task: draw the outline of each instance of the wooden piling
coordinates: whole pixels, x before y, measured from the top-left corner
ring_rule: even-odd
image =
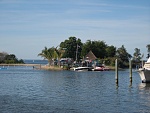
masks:
[[[131,83],[132,81],[132,62],[133,61],[129,60],[129,71],[130,75],[129,73],[130,81]]]
[[[41,69],[41,63],[40,65],[40,71]]]
[[[115,77],[116,85],[118,85],[118,60],[116,58],[115,63]]]

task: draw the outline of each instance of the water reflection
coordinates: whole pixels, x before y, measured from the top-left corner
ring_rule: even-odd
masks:
[[[150,106],[150,83],[142,83],[140,84],[139,85],[139,95],[140,99],[138,99],[142,101],[138,104],[141,106],[145,106],[143,108],[145,109],[142,109],[142,112],[144,112],[148,113],[150,109],[149,110]]]
[[[149,88],[150,90],[150,83],[142,83],[140,84],[139,85],[139,89],[143,90],[144,89],[148,90]]]

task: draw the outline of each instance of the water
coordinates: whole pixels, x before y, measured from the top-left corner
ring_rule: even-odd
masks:
[[[28,60],[24,59],[24,61],[23,59],[24,63],[29,64],[40,64],[44,65],[48,64],[48,61],[46,60]]]
[[[95,72],[85,72],[63,71],[54,71],[38,70],[34,70],[30,67],[17,66],[15,67],[8,67],[8,69],[0,70],[0,113],[146,113],[150,112],[150,84],[142,84],[138,73],[133,72],[133,80],[132,87],[129,81],[129,74],[128,70],[122,71],[119,72],[119,87],[116,87],[115,80],[115,71]]]

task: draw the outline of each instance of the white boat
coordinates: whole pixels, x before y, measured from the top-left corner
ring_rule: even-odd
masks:
[[[92,67],[78,67],[74,68],[74,71],[91,71],[92,69]]]
[[[91,70],[96,71],[108,71],[111,70],[107,67],[101,66],[97,66]]]
[[[142,81],[142,83],[145,83],[150,82],[150,56],[149,58],[145,64],[144,64],[143,68],[139,68],[138,72]]]
[[[91,70],[95,71],[104,71],[103,67],[96,66],[94,69]]]

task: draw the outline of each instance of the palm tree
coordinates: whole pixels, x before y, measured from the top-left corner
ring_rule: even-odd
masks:
[[[48,60],[49,66],[52,64],[52,60],[54,57],[54,49],[55,51],[54,47],[48,49],[46,46],[42,51],[42,52],[37,55],[42,57],[43,57],[43,58]]]
[[[135,51],[133,55],[133,60],[137,62],[138,62],[142,59],[140,51],[140,49],[136,48],[134,49]]]
[[[65,51],[66,50],[61,49],[60,47],[58,50],[56,46],[55,51],[56,54],[58,59],[58,64],[60,68],[60,60],[62,57]]]

